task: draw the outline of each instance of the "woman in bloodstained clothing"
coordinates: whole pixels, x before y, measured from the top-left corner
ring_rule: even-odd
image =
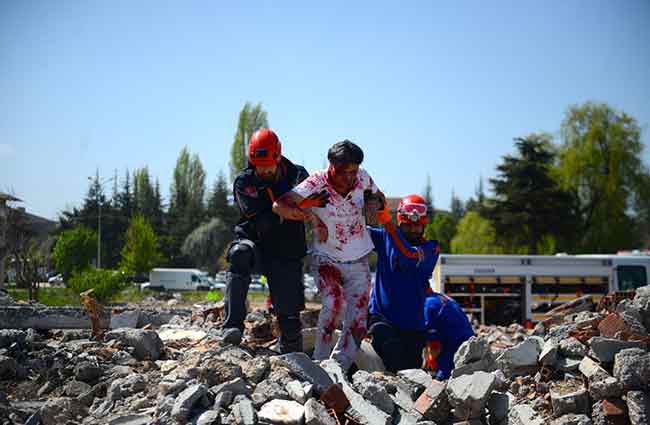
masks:
[[[329,168],[325,170],[317,171],[274,203],[273,211],[286,219],[297,220],[311,219],[316,233],[312,249],[312,270],[320,292],[322,303],[313,358],[319,361],[331,357],[346,370],[352,365],[366,331],[369,295],[371,277],[368,262],[368,254],[373,250],[373,244],[367,229],[364,214],[364,195],[373,194],[374,202],[384,202],[385,198],[366,171],[360,167],[364,157],[362,150],[352,142],[345,140],[332,146],[328,151]],[[328,202],[320,207],[306,208],[305,201],[320,195],[319,199],[328,196]],[[332,351],[331,344],[334,332],[342,323],[342,333]]]

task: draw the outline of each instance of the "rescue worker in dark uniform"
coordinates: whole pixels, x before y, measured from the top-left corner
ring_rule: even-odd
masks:
[[[246,300],[252,272],[258,271],[267,276],[271,299],[280,329],[280,351],[284,353],[302,351],[302,341],[300,311],[304,309],[303,258],[306,254],[305,227],[303,221],[283,220],[272,211],[273,202],[309,176],[304,167],[294,164],[281,154],[281,144],[276,134],[268,129],[261,129],[252,135],[248,149],[248,166],[237,175],[234,182],[234,197],[242,215],[234,228],[235,238],[229,249],[227,258],[230,264],[225,295],[226,319],[221,332],[223,341],[237,345],[241,342],[246,314]]]

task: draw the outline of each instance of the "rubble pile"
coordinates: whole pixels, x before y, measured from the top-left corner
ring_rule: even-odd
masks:
[[[333,361],[313,362],[307,353],[277,354],[277,327],[272,315],[259,309],[247,316],[244,344],[238,347],[223,343],[216,328],[223,318],[223,305],[215,304],[194,309],[191,314],[173,316],[164,324],[143,324],[140,315],[114,316],[102,340],[93,339],[90,330],[0,330],[0,424],[108,424],[112,425],[225,424],[387,425],[392,424],[525,425],[650,424],[650,351],[650,286],[639,289],[634,299],[624,300],[611,310],[567,312],[530,332],[520,326],[477,328],[477,335],[464,343],[454,357],[456,368],[448,381],[435,381],[430,373],[419,369],[401,371],[396,375],[385,371],[364,340],[358,363],[361,369],[347,374]],[[302,315],[306,352],[313,346],[317,311],[307,311]]]

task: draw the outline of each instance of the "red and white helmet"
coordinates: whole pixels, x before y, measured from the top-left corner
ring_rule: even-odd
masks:
[[[401,200],[397,210],[397,220],[399,224],[405,223],[409,223],[426,225],[428,222],[427,214],[428,210],[427,204],[423,197],[413,194],[405,197]]]
[[[276,134],[272,130],[264,128],[257,131],[252,135],[248,148],[248,161],[254,166],[259,166],[263,167],[275,165],[279,163],[281,159],[281,144]]]

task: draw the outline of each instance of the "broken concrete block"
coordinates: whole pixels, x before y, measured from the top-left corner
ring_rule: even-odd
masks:
[[[496,367],[495,362],[493,358],[487,358],[459,366],[457,366],[452,370],[451,377],[454,378],[465,375],[470,375],[475,372],[479,371],[490,372],[494,371]]]
[[[268,372],[270,368],[270,363],[267,357],[257,357],[242,363],[242,371],[245,377],[251,382],[256,384],[262,381]]]
[[[634,425],[650,424],[650,396],[648,393],[641,391],[629,391],[627,394],[627,404],[630,423]]]
[[[328,388],[333,382],[326,371],[314,362],[304,353],[300,352],[301,353],[290,353],[272,358],[272,362],[278,362],[286,367],[298,378],[303,381],[306,381],[314,385],[316,392],[320,394]]]
[[[642,287],[636,289],[636,293],[633,302],[635,307],[638,309],[643,320],[643,323],[646,329],[650,332],[650,285]]]
[[[123,344],[134,348],[135,357],[139,360],[151,360],[155,361],[159,359],[164,349],[164,344],[155,331],[123,328],[112,330],[105,335],[105,340],[108,341],[115,339]]]
[[[584,357],[581,361],[578,369],[589,381],[605,379],[605,378],[610,377],[609,373],[604,369],[597,363],[588,357]]]
[[[295,380],[287,383],[286,388],[288,395],[294,400],[302,405],[306,402],[307,398],[303,387],[301,381]]]
[[[577,414],[567,414],[556,419],[551,422],[551,425],[592,425],[592,421],[587,415]]]
[[[559,350],[562,355],[566,357],[582,359],[587,353],[588,349],[587,347],[575,338],[570,337],[560,341],[559,346]]]
[[[554,365],[557,359],[557,355],[559,347],[559,345],[552,340],[547,340],[544,345],[538,359],[539,363],[543,365],[550,366]]]
[[[307,401],[304,406],[305,412],[305,425],[336,425],[336,420],[328,414],[326,409],[323,405],[312,398]]]
[[[175,401],[171,414],[174,419],[180,422],[185,421],[190,418],[192,409],[207,395],[207,387],[201,384],[196,384],[189,387],[179,394],[179,395]]]
[[[640,341],[625,341],[616,339],[600,337],[593,337],[587,342],[590,346],[592,355],[602,363],[610,363],[614,361],[614,356],[622,350],[630,348],[637,348],[646,349],[647,347],[645,343]]]
[[[492,357],[490,346],[486,338],[477,336],[473,336],[464,342],[459,348],[454,355],[454,365],[457,367]]]
[[[430,374],[425,371],[421,369],[409,369],[407,370],[402,370],[397,372],[398,376],[417,385],[422,388],[418,391],[420,394],[434,381]]]
[[[140,310],[126,310],[121,312],[112,312],[109,325],[110,329],[127,328],[137,328],[140,317]]]
[[[86,417],[88,413],[88,408],[84,405],[75,399],[65,398],[56,398],[47,400],[45,404],[40,409],[39,415],[41,420],[42,425],[57,425],[69,422],[76,422],[78,417]]]
[[[624,391],[637,390],[642,390],[646,388],[650,382],[650,355],[646,350],[638,348],[625,349],[616,354],[615,358],[613,371],[614,377],[618,379]]]
[[[574,358],[560,356],[556,362],[555,367],[557,369],[564,372],[576,372],[579,370],[579,366],[582,361]]]
[[[448,397],[446,390],[446,384],[443,382],[433,381],[419,397],[416,401],[414,408],[418,413],[422,415],[424,419],[433,421],[438,423],[442,423],[448,419],[451,409],[451,405],[449,404]]]
[[[384,387],[374,382],[368,382],[357,387],[358,391],[364,398],[384,412],[392,416],[395,408],[395,404]]]
[[[510,392],[501,392],[493,391],[488,399],[487,406],[490,416],[490,424],[493,425],[501,423],[502,421],[506,419],[511,408],[515,406],[516,399]]]
[[[554,415],[559,416],[570,413],[581,414],[588,414],[590,405],[589,394],[582,384],[575,382],[562,382],[550,389],[551,403]]]
[[[592,399],[596,401],[611,398],[619,398],[622,394],[622,388],[619,382],[616,378],[611,377],[607,377],[607,378],[590,382],[589,387],[589,393]]]
[[[508,415],[508,425],[544,425],[545,421],[528,405],[524,404],[514,406],[509,412]]]
[[[233,396],[242,395],[250,396],[253,392],[251,387],[246,381],[241,378],[237,378],[235,379],[224,383],[210,388],[210,390],[215,396],[224,391],[229,391]]]
[[[233,405],[234,406],[232,410],[236,425],[253,425],[257,424],[258,417],[255,409],[251,400],[246,398]]]
[[[298,425],[302,423],[305,413],[305,409],[302,404],[292,400],[273,400],[263,405],[259,412],[258,417],[259,421],[268,422],[273,424],[294,425]]]
[[[475,418],[480,417],[483,413],[486,404],[495,384],[495,378],[493,374],[484,372],[476,372],[471,375],[466,375],[449,380],[446,390],[451,406],[454,407],[456,417],[460,419]],[[536,353],[535,359],[538,357]]]
[[[540,342],[535,337],[530,337],[518,345],[503,351],[496,361],[507,376],[511,376],[521,374],[529,374],[534,373],[537,369],[537,360],[541,352]]]

